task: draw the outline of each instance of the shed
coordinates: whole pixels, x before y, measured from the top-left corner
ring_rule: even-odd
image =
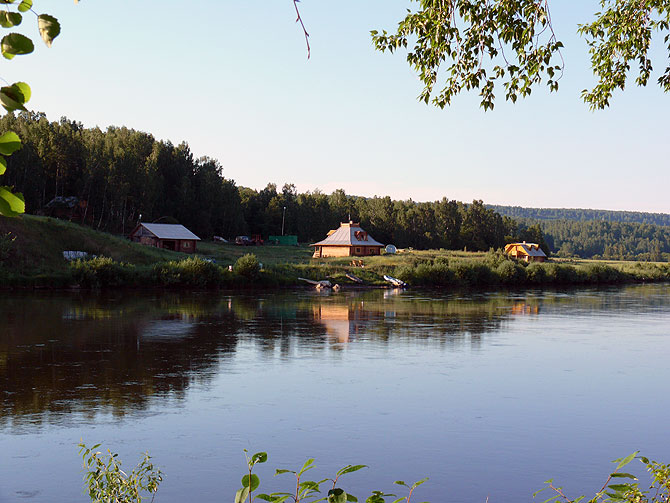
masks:
[[[196,250],[196,242],[201,239],[181,224],[171,224],[139,223],[129,236],[131,241],[154,247],[187,253],[194,253]]]
[[[528,262],[542,262],[546,261],[547,257],[543,250],[540,248],[539,244],[524,242],[520,243],[510,243],[505,246],[505,253],[510,256]]]
[[[383,245],[375,240],[357,223],[351,222],[341,223],[339,228],[328,233],[326,239],[309,246],[315,247],[313,258],[328,257],[363,256],[380,255]]]

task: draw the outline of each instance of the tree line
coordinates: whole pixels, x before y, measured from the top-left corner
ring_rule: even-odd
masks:
[[[518,219],[554,220],[594,221],[615,222],[627,222],[649,224],[661,226],[670,226],[670,214],[629,211],[601,210],[597,209],[565,208],[527,208],[516,206],[488,205],[486,206],[503,215]]]
[[[15,190],[24,193],[28,213],[42,213],[53,198],[74,196],[87,202],[83,218],[87,225],[110,232],[128,234],[138,222],[180,222],[204,239],[218,234],[227,238],[242,234],[259,234],[264,238],[282,233],[297,235],[300,242],[316,242],[344,221],[357,220],[378,241],[400,247],[462,249],[477,251],[499,248],[512,241],[538,242],[548,254],[584,257],[662,259],[670,252],[670,228],[651,224],[511,218],[477,200],[467,204],[445,198],[431,202],[392,200],[389,196],[369,198],[346,194],[341,188],[327,195],[318,190],[298,193],[294,184],[287,183],[280,188],[270,182],[262,191],[239,186],[225,175],[218,161],[208,157],[195,158],[186,143],[175,145],[168,141],[158,141],[150,134],[123,127],[85,128],[81,123],[64,118],[51,122],[41,113],[23,112],[17,115],[9,114],[0,119],[0,133],[10,130],[17,132],[23,141],[23,148],[9,158],[5,179]]]

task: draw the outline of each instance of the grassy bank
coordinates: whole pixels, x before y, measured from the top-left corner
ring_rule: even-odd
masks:
[[[268,287],[305,285],[297,278],[324,279],[343,285],[355,284],[345,276],[352,273],[369,286],[385,285],[384,274],[396,277],[413,286],[450,288],[471,287],[581,285],[660,281],[670,281],[670,263],[598,261],[582,260],[577,261],[557,260],[542,264],[527,264],[510,259],[500,252],[472,253],[446,250],[408,251],[394,255],[361,258],[363,266],[353,264],[352,258],[312,259],[310,247],[272,246],[247,247],[207,242],[198,243],[198,253],[196,257],[132,243],[126,239],[60,220],[26,215],[16,219],[0,218],[0,284],[7,287],[68,287],[76,285],[87,288],[124,287],[189,287],[193,288]],[[82,251],[99,258],[69,262],[64,259],[63,250]],[[255,255],[257,264],[241,257],[250,253]]]

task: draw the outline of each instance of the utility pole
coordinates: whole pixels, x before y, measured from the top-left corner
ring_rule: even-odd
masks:
[[[286,206],[283,207],[282,225],[282,236],[284,236],[284,230],[285,218]]]

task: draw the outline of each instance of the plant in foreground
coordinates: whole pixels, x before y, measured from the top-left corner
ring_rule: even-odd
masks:
[[[628,456],[616,459],[617,467],[608,477],[602,487],[587,503],[670,503],[670,465],[659,463],[642,456],[637,456],[637,451]],[[647,490],[640,489],[638,479],[635,475],[619,471],[636,458],[644,464],[652,479],[651,484]],[[549,503],[557,501],[563,501],[567,503],[578,503],[584,500],[586,496],[580,496],[574,499],[567,497],[562,487],[555,487],[552,479],[545,482],[546,487],[534,493],[534,497],[546,490],[552,490],[555,494],[542,503]]]
[[[147,452],[141,462],[129,474],[121,470],[121,461],[117,459],[118,455],[108,450],[107,456],[96,450],[102,444],[96,444],[89,449],[82,441],[79,445],[79,452],[83,459],[85,474],[84,478],[91,501],[98,503],[142,503],[142,493],[150,493],[152,502],[162,478],[162,472],[154,466]]]
[[[304,474],[315,467],[313,458],[309,458],[298,471],[283,469],[276,469],[275,476],[287,473],[293,474],[296,481],[295,492],[278,492],[267,494],[259,494],[253,498],[253,491],[259,487],[260,483],[259,477],[252,473],[254,465],[267,461],[267,453],[263,452],[256,453],[249,457],[245,449],[245,455],[248,467],[248,473],[242,479],[242,488],[237,491],[235,498],[235,503],[251,503],[257,499],[274,503],[281,503],[287,500],[297,503],[308,501],[312,503],[323,501],[330,503],[358,502],[358,498],[338,486],[339,479],[343,475],[354,472],[367,467],[367,465],[347,465],[336,472],[335,478],[327,478],[317,481],[303,479]],[[401,480],[394,483],[409,488],[409,495],[396,499],[392,503],[410,503],[413,490],[429,479],[425,478],[410,486]],[[395,494],[389,494],[374,490],[371,495],[366,499],[366,503],[386,503],[386,497],[395,497]],[[332,481],[332,485],[325,496],[321,496],[321,485]]]

